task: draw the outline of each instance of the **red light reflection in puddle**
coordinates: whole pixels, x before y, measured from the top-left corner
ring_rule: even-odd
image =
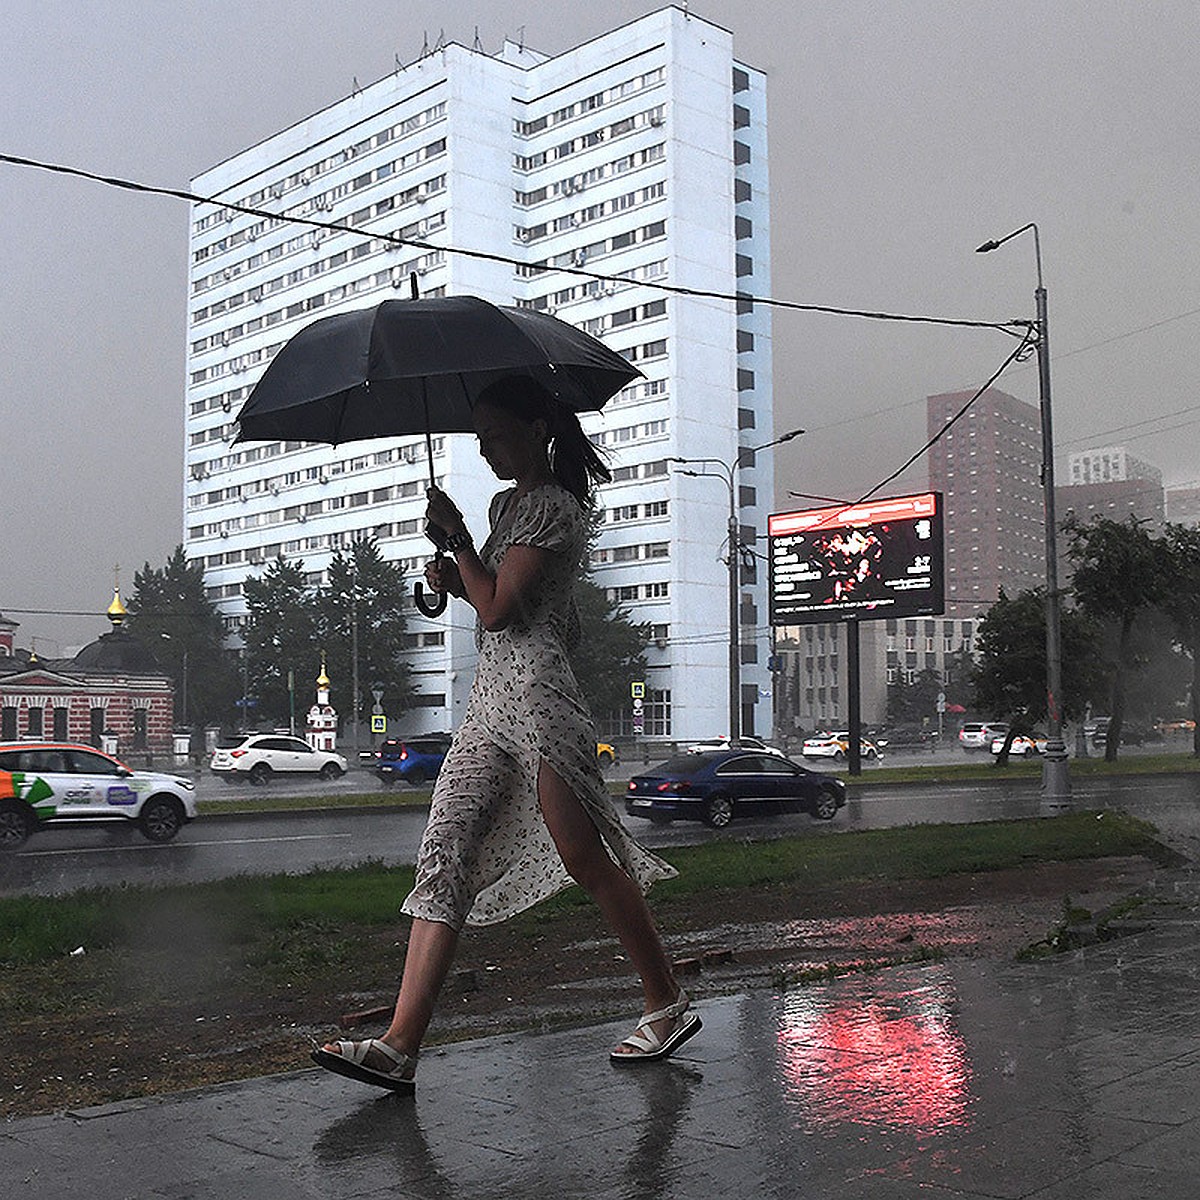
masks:
[[[852,1123],[901,1129],[925,1135],[969,1123],[972,1073],[966,1046],[952,1023],[952,989],[944,982],[916,988],[872,992],[867,983],[852,991],[807,990],[784,995],[777,1046],[783,1082],[810,1122],[819,1126]]]

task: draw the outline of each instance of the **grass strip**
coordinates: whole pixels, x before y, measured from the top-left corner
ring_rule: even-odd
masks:
[[[245,963],[294,962],[298,946],[313,946],[317,960],[326,952],[319,947],[347,945],[358,932],[369,935],[398,925],[397,905],[412,885],[412,868],[385,866],[376,862],[355,867],[157,887],[115,887],[83,890],[63,896],[0,898],[0,966],[24,966],[65,958],[76,948],[149,950],[167,941],[233,949]],[[913,826],[761,841],[719,841],[671,850],[666,855],[681,874],[655,889],[656,902],[711,893],[715,904],[727,890],[795,885],[815,886],[872,879],[929,879],[1025,866],[1040,862],[1136,855],[1162,860],[1167,851],[1156,839],[1153,827],[1117,810],[1011,821]],[[590,900],[576,887],[534,908],[520,918],[534,926],[557,919]]]

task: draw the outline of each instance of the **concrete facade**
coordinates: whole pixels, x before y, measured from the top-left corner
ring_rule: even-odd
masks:
[[[275,220],[198,206],[192,223],[186,414],[185,549],[190,560],[203,562],[207,587],[236,646],[245,613],[241,584],[279,554],[302,562],[313,585],[321,582],[331,557],[356,535],[375,535],[385,556],[416,578],[431,551],[421,532],[426,478],[423,438],[362,442],[334,449],[289,442],[232,446],[237,411],[279,345],[314,317],[406,295],[414,272],[423,295],[470,293],[548,311],[597,335],[645,373],[584,426],[609,452],[615,480],[601,491],[602,531],[593,559],[594,580],[652,630],[645,733],[655,739],[693,739],[725,731],[728,591],[722,543],[731,499],[726,483],[678,474],[673,457],[736,462],[738,450],[773,440],[770,313],[745,302],[665,294],[646,285],[659,282],[725,295],[770,293],[765,77],[734,61],[731,34],[678,8],[665,8],[552,58],[511,42],[495,57],[451,43],[206,171],[192,182],[196,192],[285,215],[311,216],[353,226],[354,232],[316,232]],[[406,734],[455,727],[464,711],[474,658],[473,628],[463,612],[431,623],[412,610],[407,635],[421,705],[400,722]],[[742,578],[743,728],[764,733],[770,725],[764,571]],[[435,438],[435,474],[480,532],[488,499],[497,488],[467,437]],[[737,471],[735,500],[745,540],[761,536],[775,491],[771,454]],[[421,242],[401,248],[371,238],[375,232]],[[512,261],[472,258],[449,248],[477,249]],[[610,732],[625,732],[629,714],[618,714]]]

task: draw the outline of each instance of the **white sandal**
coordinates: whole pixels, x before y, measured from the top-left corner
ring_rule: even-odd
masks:
[[[666,1058],[701,1029],[702,1022],[698,1014],[690,1011],[690,1000],[681,988],[676,1002],[662,1009],[642,1016],[633,1034],[623,1040],[618,1045],[630,1047],[632,1052],[621,1052],[615,1048],[610,1053],[610,1061],[617,1063],[636,1062]],[[677,1022],[665,1038],[660,1038],[652,1027],[656,1022],[671,1019]]]
[[[311,1056],[318,1065],[330,1071],[360,1082],[397,1091],[412,1092],[415,1088],[414,1073],[418,1057],[400,1053],[381,1040],[373,1038],[361,1041],[337,1041],[337,1053],[314,1045]],[[367,1066],[364,1061],[373,1050],[392,1064],[392,1070],[385,1071]]]

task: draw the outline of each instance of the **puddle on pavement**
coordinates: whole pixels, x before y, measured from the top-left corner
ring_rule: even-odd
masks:
[[[957,999],[950,978],[932,967],[923,983],[914,987],[910,978],[892,981],[885,976],[846,981],[834,988],[801,988],[780,996],[775,1044],[777,1072],[787,1100],[795,1106],[808,1128],[843,1128],[847,1122],[927,1136],[970,1125],[973,1073],[968,1049],[955,1024]]]

